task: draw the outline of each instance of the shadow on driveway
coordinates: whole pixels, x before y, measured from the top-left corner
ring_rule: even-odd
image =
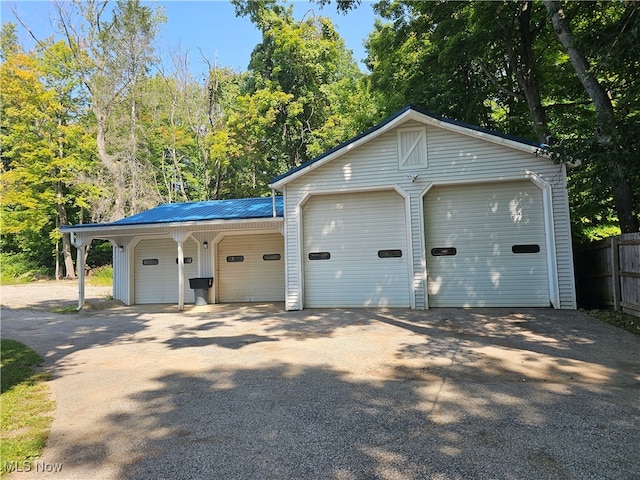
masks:
[[[22,311],[3,312],[3,335],[23,341],[41,353],[54,376],[51,384],[59,405],[43,462],[62,462],[64,478],[146,479],[235,478],[529,479],[640,478],[640,338],[578,312],[541,309],[442,309],[426,311],[333,309],[286,312],[278,304],[193,307],[182,313],[162,307],[118,308],[91,314],[59,315]],[[17,478],[34,478],[24,474],[11,474]],[[62,478],[45,474],[37,478]]]

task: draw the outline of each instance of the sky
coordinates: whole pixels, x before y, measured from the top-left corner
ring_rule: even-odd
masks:
[[[158,50],[166,69],[170,71],[169,58],[179,51],[183,56],[188,51],[191,71],[195,76],[200,76],[207,70],[205,58],[221,67],[230,67],[236,71],[246,71],[252,50],[261,40],[260,33],[247,18],[236,18],[233,5],[225,0],[175,0],[169,1],[142,2],[146,5],[163,7],[168,21],[162,26],[157,39]],[[317,4],[304,1],[293,1],[295,18],[300,19],[311,10],[317,14],[331,17],[347,47],[353,51],[354,57],[364,72],[365,68],[362,62],[366,56],[363,44],[365,39],[372,30],[375,16],[372,9],[372,2],[364,0],[358,8],[345,15],[336,12],[336,5],[328,5],[321,9]],[[26,50],[32,49],[35,43],[14,18],[14,10],[38,37],[45,38],[55,33],[55,28],[49,18],[54,15],[54,10],[50,1],[12,0],[0,0],[0,16],[2,23],[11,22],[18,24],[18,32],[21,43]]]

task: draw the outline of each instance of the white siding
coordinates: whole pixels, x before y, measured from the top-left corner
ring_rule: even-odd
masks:
[[[413,279],[412,288],[416,308],[425,308],[425,278],[426,260],[422,221],[422,197],[431,186],[470,182],[526,179],[534,175],[551,186],[560,308],[575,308],[575,299],[569,225],[567,196],[563,166],[554,164],[546,158],[427,124],[427,166],[399,170],[397,129],[393,129],[353,149],[345,149],[344,154],[290,182],[284,186],[287,265],[286,307],[291,310],[300,309],[302,304],[301,294],[303,283],[301,261],[302,220],[300,207],[308,195],[322,193],[356,192],[362,190],[399,188],[410,196],[411,238],[413,265],[409,265],[409,275]],[[409,120],[396,128],[419,127],[425,123]]]
[[[429,191],[425,199],[425,231],[427,258],[429,307],[454,307],[513,306],[546,307],[550,304],[542,191],[531,182],[503,182],[441,187],[436,187]],[[512,253],[513,245],[536,245],[540,250],[536,253]],[[456,255],[432,255],[432,248],[456,248]]]
[[[154,239],[152,240],[142,240],[135,246],[134,263],[134,287],[136,304],[165,303],[178,303],[178,286],[177,243],[171,239]],[[193,303],[194,295],[189,286],[189,278],[198,277],[198,264],[197,245],[192,239],[188,239],[183,246],[184,257],[191,257],[194,262],[184,265],[184,295],[185,303]],[[158,265],[143,265],[143,260],[158,260]]]
[[[244,302],[275,301],[282,302],[284,298],[284,238],[279,232],[271,234],[235,235],[225,236],[218,244],[218,266],[216,280],[219,302]],[[227,262],[227,256],[233,257],[242,256],[243,262]],[[280,255],[280,260],[265,260],[263,255]]]
[[[405,200],[394,191],[313,196],[303,207],[303,251],[305,307],[410,307],[407,252]],[[402,257],[379,258],[378,252],[382,250],[400,250]],[[324,260],[310,260],[309,254],[327,252],[331,258]]]

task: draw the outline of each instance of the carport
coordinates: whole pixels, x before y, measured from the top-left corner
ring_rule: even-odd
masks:
[[[254,253],[259,252],[266,266],[254,262],[253,266],[263,276],[270,266],[274,273],[267,297],[260,292],[254,297],[282,302],[284,295],[284,269],[277,266],[283,259],[283,220],[282,197],[272,197],[210,201],[160,205],[153,209],[111,223],[74,225],[61,228],[65,232],[71,232],[77,251],[77,265],[84,265],[87,248],[94,239],[108,240],[113,248],[113,266],[114,270],[113,297],[127,305],[142,303],[176,303],[181,311],[189,300],[189,277],[215,277],[219,271],[219,247],[234,243],[232,239],[243,239],[243,243]],[[85,271],[78,268],[79,310],[85,304]],[[225,255],[222,261],[230,263],[244,263],[245,256],[241,250],[232,255]],[[209,301],[218,302],[218,283],[225,282],[225,278],[219,278],[209,294]],[[223,270],[224,275],[236,285],[243,284],[242,279]],[[270,298],[275,295],[273,286],[282,283],[282,298]],[[251,266],[241,271],[248,279],[252,276]],[[265,242],[264,252],[258,247]],[[244,296],[252,298],[251,291]],[[244,288],[252,288],[248,282]]]

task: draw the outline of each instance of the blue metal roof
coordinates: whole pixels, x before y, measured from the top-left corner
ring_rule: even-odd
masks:
[[[412,110],[426,116],[442,122],[466,128],[475,131],[495,136],[534,147],[543,147],[538,142],[534,142],[523,138],[491,130],[464,122],[451,119],[434,114],[416,106],[412,105],[408,105],[366,131],[325,152],[318,156],[307,161],[272,179],[269,184],[273,184],[317,162],[339,150],[380,129],[406,112]]]
[[[254,198],[204,201],[198,202],[164,204],[144,212],[116,221],[112,225],[132,225],[160,223],[186,222],[212,220],[234,220],[273,217],[273,205],[271,197]],[[283,217],[283,204],[282,197],[276,197],[276,216]]]
[[[273,218],[273,197],[268,197],[236,199],[164,204],[140,213],[111,223],[97,224],[83,224],[70,227],[63,227],[63,229],[76,229],[84,227],[95,227],[128,226],[202,221],[221,220],[236,220],[266,218]],[[283,200],[282,196],[275,196],[276,208],[276,217],[283,217]]]

